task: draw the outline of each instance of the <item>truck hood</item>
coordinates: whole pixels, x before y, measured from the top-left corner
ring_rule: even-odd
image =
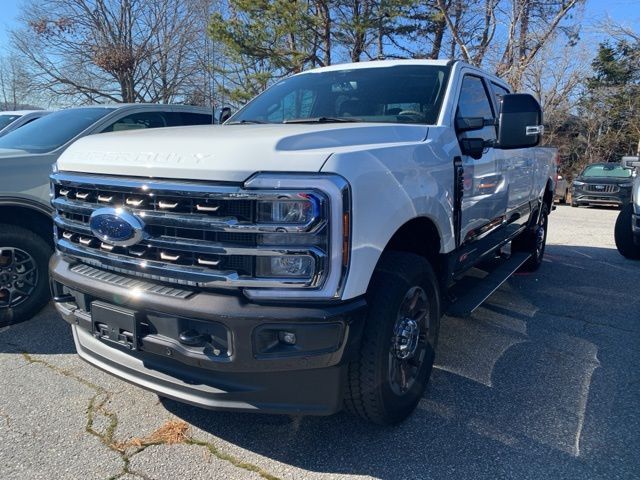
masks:
[[[177,127],[103,134],[85,137],[72,144],[58,160],[58,170],[115,175],[193,180],[204,180],[242,182],[258,171],[318,172],[332,153],[424,141],[429,127],[421,125],[375,124],[369,123],[341,124],[280,124]]]

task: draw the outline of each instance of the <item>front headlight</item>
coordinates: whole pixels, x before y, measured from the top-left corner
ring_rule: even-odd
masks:
[[[309,224],[319,217],[321,200],[312,194],[300,193],[291,198],[287,198],[273,201],[261,201],[257,202],[257,222],[262,223],[285,224]]]
[[[344,178],[331,174],[272,174],[258,174],[244,183],[244,190],[257,198],[255,216],[257,225],[262,232],[257,238],[257,247],[260,252],[255,261],[256,286],[244,289],[244,294],[251,299],[276,300],[295,299],[306,300],[338,298],[344,284],[350,256],[350,192],[348,184]]]
[[[631,188],[633,185],[633,183],[619,183],[618,186],[624,188]]]
[[[576,186],[580,187],[578,186],[584,186],[585,184],[585,182],[577,181],[574,180],[572,184],[574,187]]]

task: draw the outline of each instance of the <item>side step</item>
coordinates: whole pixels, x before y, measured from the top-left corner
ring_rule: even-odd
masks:
[[[514,273],[530,258],[530,254],[519,252],[511,255],[508,259],[498,261],[495,267],[488,271],[476,269],[472,269],[470,273],[466,275],[451,289],[450,294],[452,300],[447,309],[445,314],[449,316],[460,317],[468,317]]]

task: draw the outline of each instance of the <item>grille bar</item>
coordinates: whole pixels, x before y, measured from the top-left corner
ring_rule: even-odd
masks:
[[[242,277],[235,271],[211,271],[207,269],[168,264],[156,261],[143,261],[142,270],[138,270],[141,266],[141,262],[127,256],[98,251],[94,249],[85,247],[64,239],[58,241],[57,247],[60,252],[76,257],[89,264],[113,271],[130,274],[157,281],[172,282],[184,285],[204,287],[219,287],[224,286],[235,287],[299,288],[307,286],[312,282],[302,279],[282,278],[257,279],[250,277]]]
[[[282,248],[264,247],[248,247],[219,242],[214,242],[192,239],[184,239],[167,236],[161,237],[145,238],[142,243],[135,246],[134,250],[141,247],[154,247],[174,250],[185,251],[214,255],[242,255],[265,256],[279,256],[295,254],[302,254],[311,252],[318,257],[322,257],[323,253],[319,249],[309,248],[300,248],[286,247]],[[65,232],[62,236],[68,239],[67,236],[74,233],[82,236],[95,238],[90,228],[87,224],[67,219],[57,214],[54,218],[54,222],[58,228]]]

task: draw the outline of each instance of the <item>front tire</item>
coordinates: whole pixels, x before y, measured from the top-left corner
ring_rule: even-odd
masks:
[[[632,227],[633,204],[629,203],[622,207],[616,221],[614,233],[616,246],[620,254],[629,259],[636,260],[640,260],[640,246],[634,243],[634,237]]]
[[[548,219],[549,209],[546,203],[542,203],[539,217],[535,226],[526,230],[515,239],[512,244],[514,250],[530,253],[530,258],[521,266],[520,271],[529,272],[533,272],[538,270],[542,264],[546,248],[546,244],[548,229]]]
[[[386,425],[399,423],[411,414],[422,397],[433,367],[440,322],[440,296],[437,278],[429,262],[424,258],[414,254],[401,252],[386,252],[382,257],[375,271],[367,293],[369,312],[357,358],[349,364],[345,401],[347,409],[362,418],[377,424]]]
[[[0,327],[21,322],[30,318],[38,312],[49,300],[48,273],[48,263],[52,250],[45,240],[31,231],[16,225],[0,224]]]

